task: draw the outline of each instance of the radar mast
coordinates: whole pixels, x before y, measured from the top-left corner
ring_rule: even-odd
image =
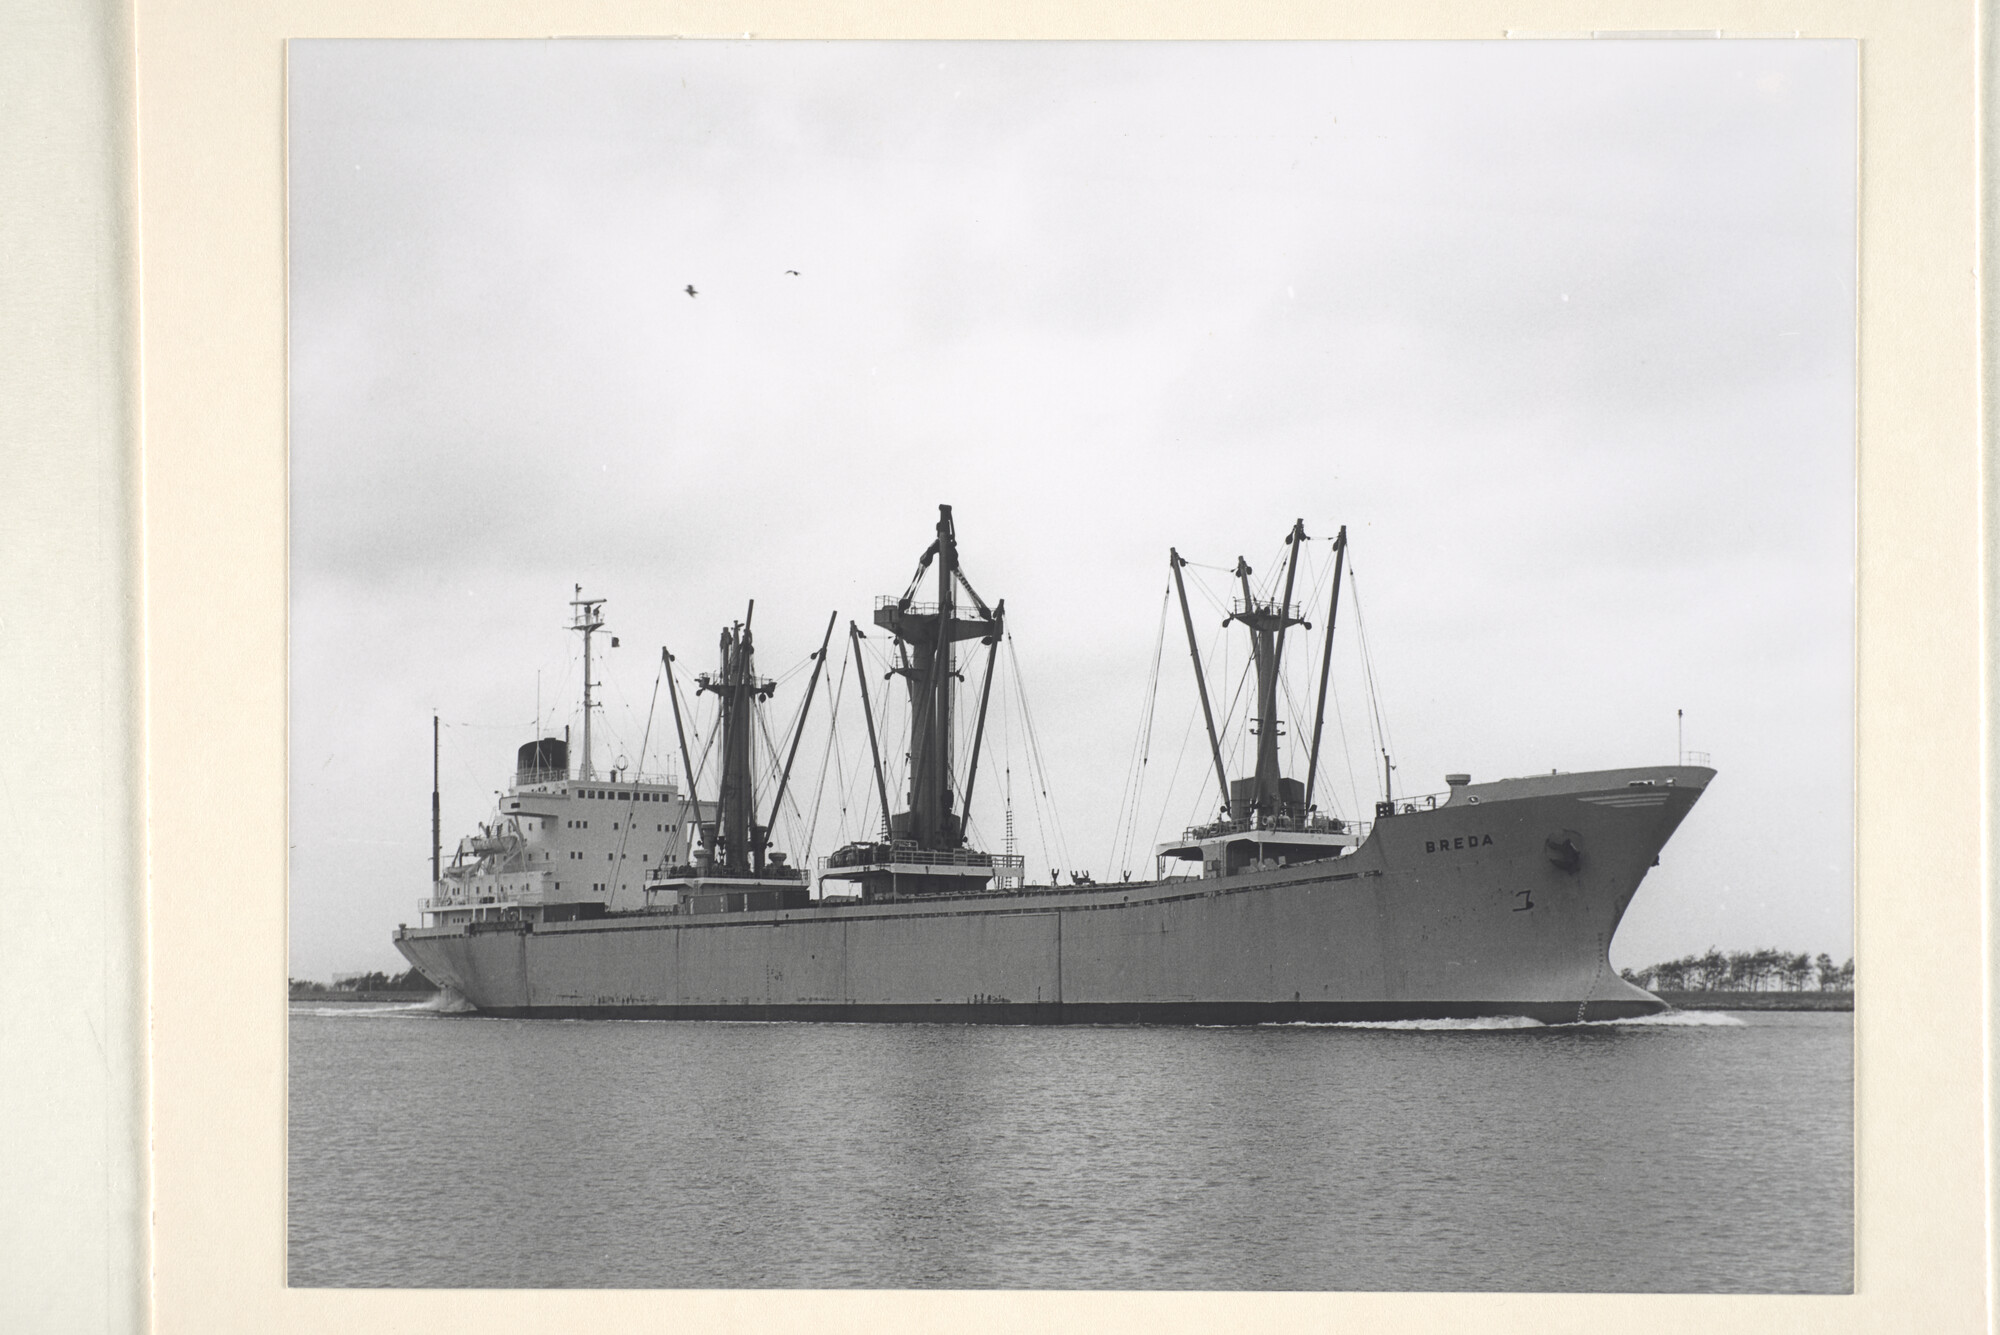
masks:
[[[601,610],[604,598],[585,598],[579,585],[574,586],[575,596],[571,603],[574,613],[570,629],[581,633],[583,640],[583,726],[582,751],[578,774],[579,780],[590,781],[595,779],[592,742],[592,717],[594,712],[592,642],[591,636],[605,625]]]

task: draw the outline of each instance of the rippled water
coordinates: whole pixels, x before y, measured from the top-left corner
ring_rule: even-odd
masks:
[[[1852,1283],[1851,1016],[1745,1012],[1549,1028],[1522,1021],[1191,1028],[514,1021],[442,1016],[422,1008],[300,1006],[291,1015],[290,1280],[300,1286],[489,1286],[1721,1291],[1846,1292]]]

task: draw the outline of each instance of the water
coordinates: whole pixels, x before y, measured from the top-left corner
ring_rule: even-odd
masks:
[[[448,1017],[420,1008],[303,1005],[291,1015],[290,1282],[300,1286],[982,1288],[1848,1292],[1852,1275],[1851,1016],[1810,1013],[1687,1014],[1633,1022],[1547,1027],[1524,1021],[1192,1028],[1020,1028],[664,1022],[561,1022]]]

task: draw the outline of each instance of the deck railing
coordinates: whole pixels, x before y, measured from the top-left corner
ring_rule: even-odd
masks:
[[[1386,805],[1393,806],[1393,812],[1388,814],[1414,814],[1421,811],[1433,810],[1451,800],[1452,790],[1448,789],[1442,792],[1398,796]],[[1378,814],[1380,807],[1385,804],[1378,803]]]
[[[848,845],[821,859],[821,866],[835,868],[894,862],[958,866],[1020,866],[1023,862],[1019,855],[996,855],[969,849],[953,850],[923,849],[911,841],[879,842]]]
[[[1273,835],[1288,833],[1338,834],[1353,832],[1353,823],[1340,818],[1315,815],[1303,819],[1279,817],[1259,824],[1247,819],[1226,819],[1203,825],[1186,827],[1182,839],[1195,840],[1236,833]]]
[[[1251,612],[1263,614],[1276,614],[1280,606],[1280,600],[1276,598],[1264,599],[1253,599],[1248,605],[1240,596],[1232,599],[1232,614],[1239,617]],[[1299,618],[1301,604],[1294,602],[1288,606],[1286,614],[1292,618]]]
[[[607,790],[625,795],[638,786],[677,788],[678,778],[672,774],[642,771],[627,771],[614,778],[607,774],[594,776],[588,780],[582,779],[562,768],[525,770],[517,771],[514,780],[516,787],[555,783],[568,783]]]

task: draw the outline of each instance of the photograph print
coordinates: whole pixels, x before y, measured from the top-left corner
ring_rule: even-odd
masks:
[[[1792,40],[1192,43],[304,40],[287,48],[290,443],[288,1282],[295,1287],[941,1289],[1836,1293],[1852,1291],[1856,44]]]

